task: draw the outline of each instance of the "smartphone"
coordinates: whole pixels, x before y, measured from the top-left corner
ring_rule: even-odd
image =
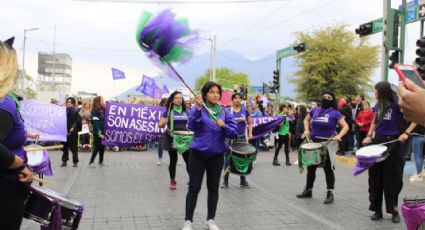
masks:
[[[404,81],[407,79],[411,80],[413,82],[417,85],[423,88],[425,88],[425,86],[422,81],[422,78],[417,71],[414,66],[410,65],[400,64],[395,64],[394,68],[397,73],[402,81]]]

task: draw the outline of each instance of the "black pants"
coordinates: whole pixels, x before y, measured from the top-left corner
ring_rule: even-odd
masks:
[[[24,208],[24,200],[28,197],[29,193],[29,189],[23,184],[17,181],[8,180],[0,178],[0,228],[10,230],[19,230],[21,225],[23,216]]]
[[[360,148],[363,147],[363,143],[362,142],[366,137],[368,132],[366,131],[367,132],[363,131],[357,131],[357,137],[358,145],[356,145]]]
[[[99,154],[99,163],[103,163],[103,159],[104,155],[105,147],[101,142],[101,138],[95,135],[94,134],[93,143],[93,149],[91,158],[90,163],[90,164],[93,163],[97,155],[98,152]]]
[[[67,138],[67,142],[63,142],[64,147],[63,149],[62,162],[66,162],[65,163],[69,160],[69,150],[71,151],[73,159],[73,162],[74,164],[79,162],[78,155],[78,134],[74,135],[68,135]]]
[[[368,180],[369,184],[369,197],[370,203],[369,210],[376,212],[382,210],[382,201],[384,195],[385,199],[386,209],[387,213],[393,213],[398,206],[398,197],[403,185],[402,177],[403,175],[403,167],[402,169],[403,162],[402,145],[399,141],[388,145],[388,150],[389,156],[383,161],[375,164],[368,170],[369,178]],[[375,137],[372,142],[375,144],[386,142],[398,138],[397,136],[387,136],[385,137]]]
[[[288,163],[289,159],[290,145],[289,135],[279,135],[279,139],[276,140],[278,141],[277,146],[275,150],[274,160],[277,160],[279,153],[282,147],[282,145],[284,145],[285,151],[286,160]]]
[[[185,220],[193,221],[193,217],[197,202],[198,195],[201,188],[203,179],[205,173],[206,171],[206,180],[208,192],[208,200],[207,204],[208,208],[207,220],[214,219],[215,217],[218,201],[219,195],[219,191],[220,177],[224,162],[224,158],[223,153],[213,157],[206,157],[204,153],[193,151],[191,153],[189,166],[189,173],[190,179],[188,192],[186,198],[186,209]]]
[[[327,155],[323,169],[324,169],[326,179],[327,189],[334,189],[335,181],[335,176],[333,171],[332,168],[329,155]],[[314,182],[316,178],[316,169],[319,167],[316,165],[312,165],[308,167],[307,168],[307,180],[306,189],[313,189]]]
[[[171,180],[175,180],[176,171],[176,167],[178,159],[178,154],[177,150],[173,149],[168,151],[170,158],[169,170],[170,178]],[[190,151],[188,150],[182,154],[184,160],[186,165],[186,170],[189,174],[189,163]]]
[[[90,134],[83,134],[81,135],[80,136],[80,144],[83,145],[89,145],[90,143]]]

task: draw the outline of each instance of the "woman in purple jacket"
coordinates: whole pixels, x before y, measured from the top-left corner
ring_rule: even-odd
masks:
[[[206,175],[208,194],[208,212],[206,228],[210,230],[219,230],[214,221],[218,202],[220,177],[224,162],[224,153],[230,150],[226,143],[224,138],[236,138],[238,133],[238,128],[232,114],[227,110],[223,110],[218,103],[221,99],[222,91],[221,86],[213,82],[208,82],[203,87],[201,91],[202,95],[202,101],[200,96],[196,96],[196,105],[189,113],[188,128],[194,132],[193,142],[190,146],[191,154],[189,162],[189,174],[190,178],[189,187],[186,199],[186,209],[185,222],[183,230],[192,230],[193,217],[199,192],[201,188],[205,171]]]

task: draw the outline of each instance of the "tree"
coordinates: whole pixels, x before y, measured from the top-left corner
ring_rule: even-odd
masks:
[[[322,91],[326,89],[330,89],[334,91],[338,97],[348,95],[364,94],[366,90],[371,89],[371,76],[375,68],[379,66],[378,58],[379,46],[372,46],[367,37],[359,38],[352,32],[347,29],[348,25],[337,25],[330,27],[316,29],[310,32],[297,32],[296,35],[299,41],[305,43],[307,47],[307,51],[296,55],[297,64],[301,68],[296,73],[296,77],[289,81],[295,83],[299,98],[303,100],[312,101],[320,100]]]
[[[20,80],[16,80],[13,90],[16,92],[18,92],[26,99],[35,99],[37,96],[37,92],[30,87],[29,86],[29,85],[34,83],[34,81],[32,77],[23,70],[19,69],[18,72],[18,78],[21,79],[24,77],[25,81],[27,84],[27,86],[23,90],[19,88],[21,83],[20,84]]]
[[[242,84],[248,85],[249,83],[248,75],[245,73],[239,72],[241,73],[237,73],[230,69],[226,68],[219,68],[217,69],[216,70],[216,75],[217,83],[222,84],[223,88],[232,89],[234,83],[239,85]],[[206,82],[210,81],[210,70],[207,70],[204,74],[198,77],[195,82],[195,90],[199,91]]]

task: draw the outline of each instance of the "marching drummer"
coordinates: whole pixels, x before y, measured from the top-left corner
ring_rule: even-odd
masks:
[[[220,177],[224,163],[224,158],[223,154],[230,150],[225,142],[225,138],[236,138],[238,133],[238,128],[230,112],[222,109],[218,103],[221,99],[222,91],[221,86],[213,82],[208,82],[201,88],[202,98],[198,95],[195,100],[196,104],[193,109],[189,112],[188,128],[194,132],[194,136],[192,144],[190,145],[191,155],[189,162],[189,173],[190,179],[188,192],[186,198],[186,209],[185,222],[183,230],[193,230],[193,217],[198,197],[199,192],[201,188],[204,175],[206,172],[206,181],[208,192],[208,212],[207,216],[206,229],[215,230],[219,229],[214,221],[218,202],[220,181]]]
[[[391,85],[387,82],[383,81],[375,84],[375,96],[377,100],[377,104],[374,109],[375,115],[366,138],[363,140],[363,144],[378,144],[393,141],[392,143],[386,144],[388,148],[387,152],[388,156],[385,160],[375,164],[369,168],[369,196],[370,204],[369,209],[375,213],[371,216],[371,220],[378,220],[383,218],[382,207],[382,200],[384,194],[386,206],[386,212],[392,215],[392,222],[396,223],[400,223],[400,217],[398,211],[398,197],[402,187],[403,165],[402,142],[408,138],[409,133],[406,132],[404,127],[400,127],[404,120],[395,94],[392,90]],[[372,138],[373,133],[375,133],[374,137]]]
[[[170,158],[169,170],[170,180],[169,188],[172,190],[176,190],[176,185],[177,183],[175,179],[176,173],[176,167],[178,159],[178,152],[182,155],[184,160],[186,164],[186,169],[189,173],[189,160],[190,152],[188,148],[191,142],[192,138],[187,139],[179,136],[178,131],[188,131],[187,126],[188,117],[182,93],[177,90],[170,95],[166,104],[167,111],[164,112],[159,123],[159,127],[162,128],[167,124],[167,132],[163,135],[169,135],[163,138],[162,148],[168,150]],[[184,149],[178,149],[172,144],[176,141],[183,142]]]
[[[17,58],[16,53],[12,46],[14,37],[4,42],[0,41],[0,86],[0,116],[0,209],[0,225],[2,229],[20,229],[24,210],[24,202],[29,193],[29,187],[24,184],[29,183],[33,180],[33,176],[26,164],[26,154],[23,147],[28,135],[29,137],[37,139],[39,135],[27,134],[25,130],[24,123],[20,115],[19,109],[19,101],[15,95],[9,92],[12,88],[17,78]]]
[[[241,95],[238,93],[234,93],[232,96],[232,106],[229,110],[233,116],[237,125],[238,129],[238,133],[237,138],[230,141],[230,144],[237,142],[247,143],[247,140],[252,137],[252,121],[251,116],[247,109],[241,106]],[[240,176],[240,186],[244,188],[249,188],[249,185],[247,181],[245,176]],[[223,188],[228,188],[229,172],[225,171],[224,177],[224,181],[222,187]],[[226,169],[229,164],[229,152],[225,152],[225,159],[224,168]]]
[[[325,91],[322,95],[321,106],[313,109],[307,115],[304,121],[305,130],[303,136],[303,137],[310,141],[310,135],[313,142],[322,142],[325,140],[319,138],[330,138],[334,141],[341,141],[342,137],[346,134],[349,128],[342,114],[337,111],[337,103],[335,95],[332,91]],[[333,192],[335,183],[334,166],[331,157],[334,159],[335,152],[330,152],[325,148],[323,155],[325,160],[323,166],[326,178],[327,188],[327,193],[323,204],[331,204],[334,200]],[[316,170],[319,165],[312,165],[307,167],[307,178],[306,185],[303,192],[297,195],[297,198],[312,198],[312,191],[316,175]],[[338,123],[342,128],[338,134],[334,136]]]

